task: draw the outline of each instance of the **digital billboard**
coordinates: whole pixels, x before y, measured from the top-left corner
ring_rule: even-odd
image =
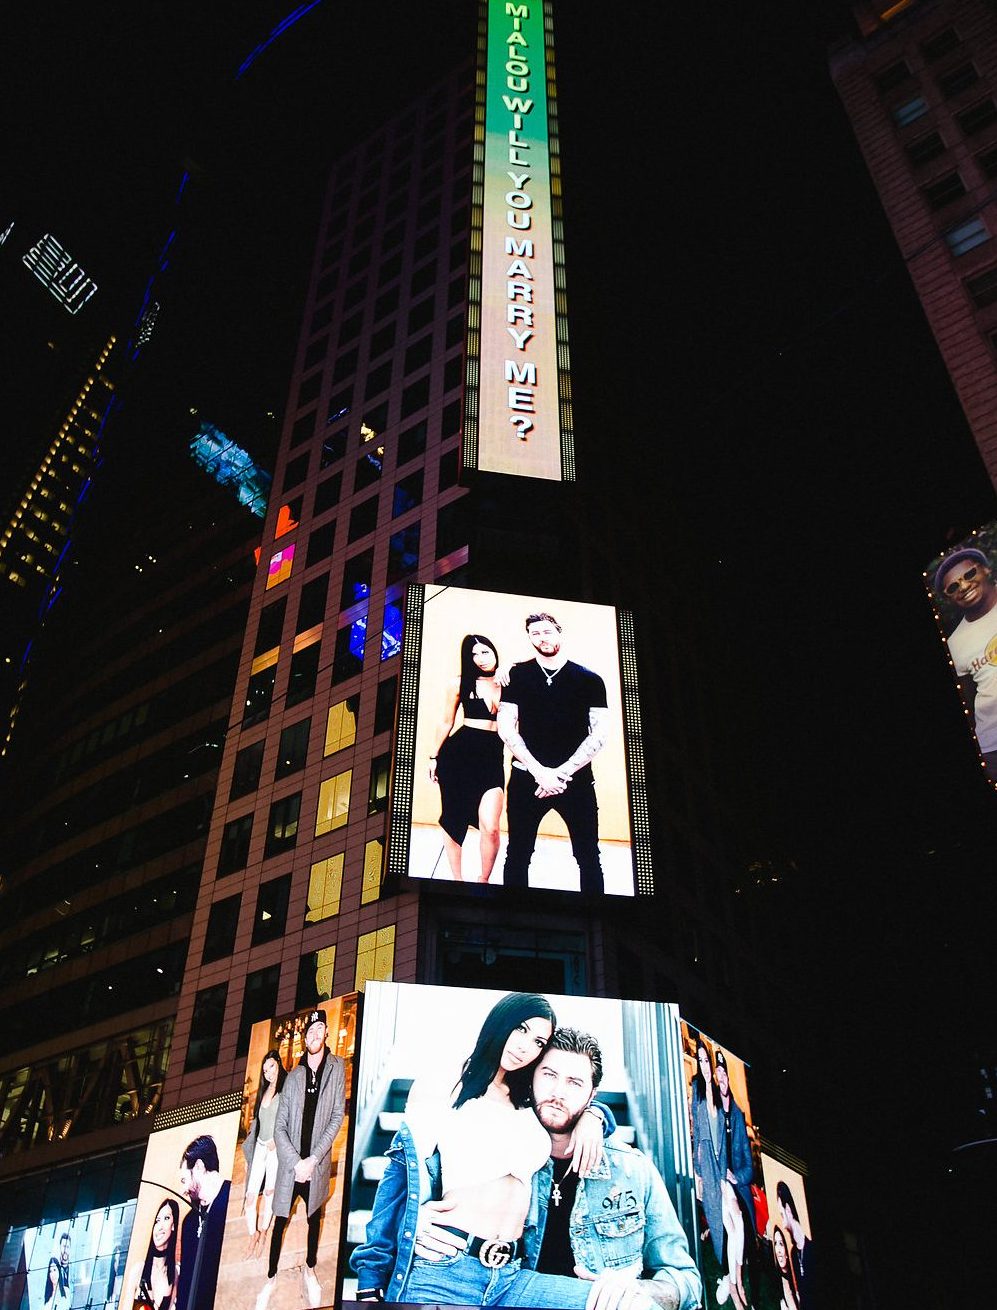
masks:
[[[693,1219],[691,1159],[685,1123],[679,1024],[676,1008],[668,1004],[371,982],[366,987],[357,1082],[356,1123],[350,1162],[351,1208],[347,1237],[350,1270],[342,1295],[421,1304],[555,1306],[570,1310],[605,1296],[642,1310],[666,1287],[682,1310],[698,1306],[702,1287],[689,1242]],[[571,1156],[576,1145],[587,1157],[574,1169]]]
[[[417,583],[408,587],[396,762],[389,840],[389,873],[427,879],[629,896],[652,890],[631,619],[610,606]]]
[[[30,1310],[115,1310],[122,1287],[126,1252],[131,1237],[135,1211],[134,1199],[89,1210],[80,1210],[37,1226],[11,1229],[5,1242],[0,1273],[0,1304]]]
[[[239,1120],[238,1095],[211,1100],[158,1115],[148,1142],[119,1303],[120,1310],[212,1310],[223,1238],[230,1213],[231,1178]]]
[[[216,1305],[227,1310],[299,1310],[300,1305],[329,1305],[334,1301],[343,1206],[345,1144],[348,1134],[347,1099],[351,1085],[357,1014],[356,993],[322,1002],[317,1010],[302,1010],[253,1025],[239,1116],[239,1144],[232,1176],[232,1194],[217,1283]],[[314,1097],[314,1110],[308,1125],[306,1109]]]
[[[553,54],[543,1],[487,0],[485,77],[479,81],[478,143],[483,145],[483,164],[476,164],[476,200],[472,209],[472,259],[469,291],[468,356],[463,452],[465,468],[560,481],[574,480],[574,456],[568,364],[563,248],[560,215],[559,158],[553,102]]]
[[[761,1162],[769,1213],[764,1233],[781,1310],[811,1310],[815,1303],[816,1281],[814,1274],[813,1240],[803,1175],[779,1160],[763,1152]]]
[[[924,576],[937,622],[945,640],[950,666],[954,674],[987,779],[997,788],[997,575],[997,525],[996,521],[987,524],[958,545],[935,558],[929,565]]]
[[[699,1254],[704,1286],[704,1306],[710,1310],[726,1304],[741,1310],[748,1306],[765,1307],[770,1283],[761,1261],[759,1211],[764,1212],[765,1203],[755,1159],[758,1152],[747,1087],[747,1066],[737,1056],[683,1020],[681,1025],[687,1106],[687,1123],[692,1148],[696,1198],[699,1217]]]

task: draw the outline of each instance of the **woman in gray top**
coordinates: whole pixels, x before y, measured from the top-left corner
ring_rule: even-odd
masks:
[[[274,1130],[281,1089],[287,1076],[277,1050],[270,1050],[263,1059],[252,1125],[242,1147],[248,1167],[244,1209],[249,1240],[248,1257],[258,1254],[272,1219],[274,1190],[278,1163],[274,1135]],[[263,1194],[262,1210],[257,1207],[261,1189]]]

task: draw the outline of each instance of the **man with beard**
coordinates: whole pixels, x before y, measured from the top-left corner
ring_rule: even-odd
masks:
[[[513,665],[498,709],[497,724],[499,734],[513,756],[507,801],[508,844],[503,873],[504,886],[526,888],[539,825],[549,810],[555,810],[565,822],[580,875],[580,891],[601,894],[605,889],[598,842],[598,811],[591,762],[607,742],[608,720],[606,687],[602,677],[563,655],[561,626],[552,615],[542,612],[528,615],[525,628],[536,653],[535,659]]]
[[[800,1310],[809,1310],[813,1305],[813,1242],[806,1235],[800,1220],[797,1207],[788,1184],[785,1180],[779,1180],[776,1191],[776,1201],[783,1227],[789,1235],[792,1244],[790,1257],[798,1294]]]
[[[633,1310],[650,1302],[664,1310],[693,1310],[701,1303],[702,1282],[662,1178],[650,1160],[638,1151],[605,1143],[602,1163],[582,1177],[571,1169],[572,1134],[582,1115],[589,1109],[602,1076],[602,1052],[594,1037],[571,1028],[557,1028],[535,1067],[533,1078],[534,1111],[551,1136],[551,1159],[533,1176],[531,1205],[524,1232],[525,1265],[541,1273],[575,1277],[593,1282],[588,1301],[589,1310]],[[462,1248],[447,1224],[446,1202],[428,1202],[421,1207],[415,1250],[430,1261],[449,1257]]]
[[[274,1131],[278,1163],[273,1205],[274,1215],[267,1279],[256,1300],[256,1310],[266,1310],[275,1285],[284,1232],[295,1201],[299,1198],[305,1203],[307,1218],[307,1240],[306,1263],[302,1271],[303,1289],[309,1307],[322,1305],[322,1289],[315,1272],[322,1215],[329,1192],[332,1148],[345,1114],[345,1061],[331,1053],[326,1046],[327,1028],[326,1013],[315,1009],[307,1015],[304,1037],[305,1056],[288,1074],[281,1092]]]
[[[214,1299],[231,1182],[222,1177],[217,1146],[213,1137],[206,1134],[194,1139],[185,1149],[180,1162],[180,1190],[190,1202],[191,1209],[183,1221],[181,1231],[182,1260],[179,1269],[176,1300],[177,1310],[210,1310]]]
[[[988,557],[974,546],[955,550],[943,560],[935,573],[934,590],[937,596],[946,596],[962,614],[961,620],[948,639],[948,647],[963,698],[971,708],[974,730],[989,779],[997,783],[997,588]]]

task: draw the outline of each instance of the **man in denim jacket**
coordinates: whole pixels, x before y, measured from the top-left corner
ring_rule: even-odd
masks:
[[[700,1304],[701,1280],[662,1179],[650,1161],[638,1152],[607,1145],[602,1165],[583,1179],[567,1171],[571,1131],[591,1102],[602,1073],[601,1051],[593,1038],[570,1029],[558,1029],[539,1061],[534,1076],[535,1111],[552,1136],[552,1159],[534,1176],[531,1204],[524,1235],[525,1267],[591,1280],[589,1310],[624,1310],[648,1296],[663,1310],[691,1310]],[[396,1299],[415,1252],[430,1260],[452,1256],[458,1249],[453,1232],[446,1228],[446,1203],[426,1198],[438,1196],[438,1157],[420,1149],[404,1123],[388,1155],[392,1162],[380,1187],[364,1244],[355,1251],[350,1263],[358,1275],[358,1299]]]

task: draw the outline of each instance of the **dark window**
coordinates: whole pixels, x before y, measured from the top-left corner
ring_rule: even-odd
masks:
[[[984,308],[997,301],[997,265],[965,282],[966,288],[976,308]]]
[[[358,313],[343,321],[341,325],[338,340],[338,345],[340,348],[352,341],[356,339],[360,332],[362,324],[362,313]]]
[[[465,277],[462,275],[449,283],[447,297],[447,308],[452,309],[465,300]]]
[[[459,434],[461,429],[462,413],[462,401],[458,399],[447,404],[442,411],[441,422],[441,439],[445,441],[449,437]]]
[[[366,619],[340,629],[337,634],[334,658],[332,680],[334,684],[343,681],[362,671],[365,642]]]
[[[434,229],[422,235],[416,242],[413,249],[413,260],[417,263],[435,250],[438,244],[438,234]]]
[[[326,415],[326,426],[330,426],[338,422],[350,412],[353,391],[352,386],[341,390],[330,400]]]
[[[378,756],[372,761],[367,812],[369,816],[383,812],[387,809],[391,758],[390,752]]]
[[[278,780],[302,769],[306,763],[310,726],[310,718],[306,718],[283,729],[280,738],[274,779]]]
[[[343,305],[344,309],[349,309],[362,302],[365,298],[367,294],[367,289],[368,279],[365,277],[348,286],[344,295]]]
[[[465,265],[467,257],[467,241],[464,239],[453,244],[450,253],[450,270],[452,271]]]
[[[306,568],[330,556],[333,550],[335,534],[335,520],[331,520],[315,530],[309,536],[305,563]]]
[[[273,802],[270,809],[264,852],[264,858],[270,858],[295,847],[297,837],[301,795],[298,793]]]
[[[405,418],[428,404],[430,388],[430,378],[427,376],[411,384],[405,388],[402,394],[400,418]]]
[[[317,309],[313,317],[311,325],[311,332],[312,334],[329,325],[332,317],[333,305],[331,301]]]
[[[396,517],[421,504],[423,496],[423,470],[419,469],[403,478],[396,483],[394,489],[392,507],[392,517]]]
[[[348,431],[345,427],[324,438],[321,451],[320,462],[320,469],[324,469],[344,457],[348,438]]]
[[[410,284],[410,293],[413,299],[434,285],[436,277],[436,261],[433,260],[413,274]],[[434,245],[437,237],[434,231],[431,235]]]
[[[376,434],[380,433],[387,427],[388,413],[388,402],[385,401],[375,407],[365,409],[363,423]]]
[[[418,569],[421,525],[416,522],[392,534],[389,543],[389,552],[387,574],[388,586]]]
[[[926,60],[931,62],[954,50],[959,44],[959,39],[954,29],[950,27],[944,29],[931,38],[921,43],[920,49]]]
[[[349,526],[348,541],[353,542],[367,535],[375,529],[377,521],[378,507],[378,497],[374,496],[354,507],[351,513]]]
[[[354,494],[375,484],[382,477],[384,447],[371,447],[357,461],[354,484]]]
[[[315,950],[300,957],[298,972],[295,1003],[295,1008],[299,1010],[312,1007],[317,1001],[329,999],[330,991],[324,991],[320,994],[317,987],[318,974],[321,967],[321,952]]]
[[[969,107],[956,115],[957,122],[965,135],[970,136],[988,127],[997,121],[997,106],[992,99],[988,98]]]
[[[458,481],[459,465],[459,458],[458,449],[454,449],[444,453],[440,456],[438,491],[441,492],[455,485]]]
[[[276,673],[276,663],[267,668],[251,675],[247,688],[246,701],[242,723],[244,728],[264,720],[269,715]]]
[[[259,889],[253,924],[252,945],[256,946],[277,939],[283,935],[286,925],[287,911],[291,881],[289,874],[262,884]]]
[[[223,830],[217,872],[219,878],[246,867],[252,830],[253,814],[249,813],[226,824]]]
[[[976,157],[978,165],[985,176],[989,178],[997,177],[997,145],[991,148],[982,152]]]
[[[340,352],[336,359],[332,374],[333,384],[342,382],[352,377],[356,370],[358,358],[358,346],[349,350]]]
[[[353,255],[349,262],[347,272],[350,277],[366,269],[370,261],[371,253],[371,247],[368,245]]]
[[[265,742],[262,740],[239,750],[236,756],[229,799],[233,800],[255,791],[258,786]]]
[[[395,286],[382,294],[376,299],[374,310],[374,318],[375,322],[397,309],[399,301],[399,287]]]
[[[437,517],[437,539],[436,554],[437,558],[443,558],[459,548],[468,544],[468,533],[466,523],[465,497],[443,506],[439,511]]]
[[[463,342],[464,337],[465,321],[464,314],[452,316],[446,323],[445,346],[448,348]]]
[[[322,373],[320,369],[302,383],[298,395],[298,409],[313,401],[318,397],[321,388],[322,378]]]
[[[892,111],[892,117],[898,126],[905,126],[925,115],[929,111],[924,98],[919,96],[894,107]]]
[[[424,419],[408,428],[399,435],[397,445],[397,464],[401,466],[424,452],[426,448],[428,428],[428,421]]]
[[[373,550],[369,549],[348,559],[344,568],[343,583],[340,602],[340,610],[346,610],[369,596],[372,570]]]
[[[392,321],[380,329],[372,336],[370,344],[370,357],[372,360],[394,345],[396,330],[396,322]]]
[[[328,574],[324,574],[305,584],[302,588],[295,631],[298,634],[309,630],[324,620],[328,587]]]
[[[456,210],[452,216],[451,221],[451,234],[454,235],[466,231],[469,220],[469,213],[467,207],[465,206]]]
[[[295,447],[310,439],[314,435],[315,427],[315,413],[314,411],[296,421],[292,429],[290,441],[291,447]]]
[[[397,251],[387,258],[383,260],[379,268],[378,281],[379,286],[384,286],[400,273],[402,265],[402,251]]]
[[[966,193],[966,189],[958,172],[953,172],[922,188],[922,193],[932,210],[940,209]]]
[[[342,474],[336,473],[319,484],[316,490],[313,509],[314,515],[318,516],[338,504],[341,492]]]
[[[409,313],[407,326],[408,334],[412,335],[433,321],[435,306],[434,298],[430,296],[412,308]]]
[[[397,678],[393,677],[384,680],[378,684],[374,720],[374,735],[393,729],[394,725],[397,688]]]
[[[931,132],[909,144],[905,149],[908,159],[912,166],[918,167],[940,156],[945,150],[945,145],[939,133]]]
[[[278,646],[281,638],[287,600],[286,596],[265,606],[261,612],[253,653],[256,657]]]
[[[392,371],[392,362],[389,358],[384,363],[370,371],[367,376],[364,396],[367,401],[387,389],[390,384]]]
[[[905,60],[899,60],[873,75],[874,84],[880,93],[885,93],[901,85],[911,77],[911,71]]]
[[[382,249],[385,253],[401,242],[404,236],[405,226],[404,221],[399,221],[391,228],[385,231],[382,238]]]
[[[185,1065],[185,1073],[211,1066],[217,1061],[224,1018],[228,983],[224,983],[200,990],[196,993]]]
[[[202,965],[231,955],[234,947],[241,904],[241,895],[235,895],[216,902],[211,906],[202,957]]]
[[[458,354],[447,362],[444,372],[444,390],[449,391],[459,386],[463,379],[463,358]]]
[[[307,371],[323,360],[329,344],[327,337],[322,337],[310,343],[306,350],[302,368]]]
[[[313,695],[315,690],[321,645],[321,641],[316,641],[304,649],[293,654],[290,665],[289,680],[285,703],[288,708],[300,703]]]
[[[245,983],[241,1015],[235,1054],[243,1057],[248,1053],[253,1025],[262,1020],[271,1018],[276,1011],[280,974],[280,964],[248,973]]]
[[[433,334],[429,334],[407,348],[404,360],[404,371],[406,375],[428,364],[432,356],[433,342]]]
[[[943,74],[938,77],[938,85],[944,97],[948,99],[956,96],[977,82],[979,78],[977,70],[971,62],[967,62]]]

